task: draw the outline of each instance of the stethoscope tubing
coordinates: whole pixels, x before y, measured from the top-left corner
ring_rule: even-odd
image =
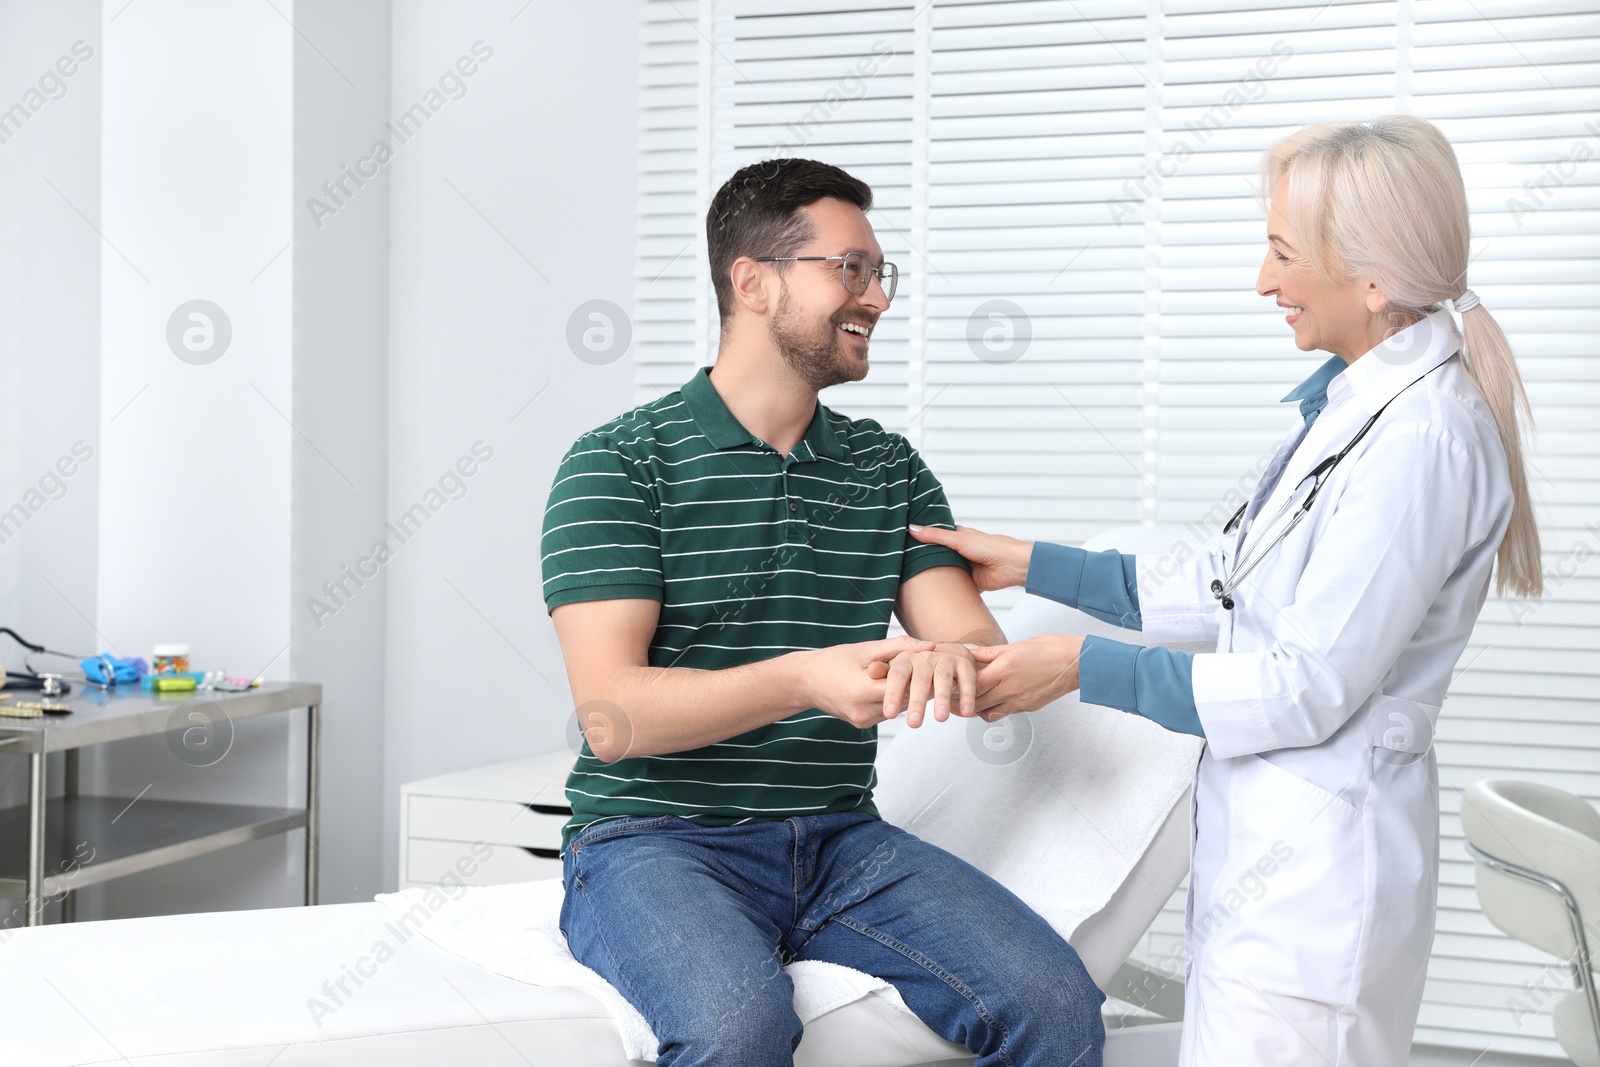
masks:
[[[1349,442],[1337,453],[1322,460],[1296,484],[1295,489],[1266,524],[1269,528],[1280,520],[1294,502],[1294,496],[1309,478],[1314,481],[1312,488],[1277,534],[1264,543],[1251,545],[1249,551],[1242,552],[1229,573],[1211,583],[1210,590],[1225,610],[1233,610],[1235,603],[1232,595],[1254,570],[1300,523],[1309,512],[1322,487],[1335,469],[1369,432],[1389,405],[1402,394],[1421,381],[1436,367],[1431,369],[1397,392],[1372,415]],[[1241,524],[1248,508],[1248,502],[1233,515],[1223,529],[1224,536]]]

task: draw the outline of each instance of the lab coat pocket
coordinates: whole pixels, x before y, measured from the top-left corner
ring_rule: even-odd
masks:
[[[1333,1005],[1345,1002],[1352,986],[1366,892],[1366,856],[1361,813],[1344,800],[1257,755],[1238,759],[1230,794],[1229,839],[1225,868],[1211,885],[1208,913],[1214,916],[1220,906],[1232,915],[1236,932],[1229,937],[1227,972],[1250,975],[1264,996],[1294,996]]]
[[[1381,693],[1374,697],[1367,716],[1375,758],[1387,764],[1402,766],[1417,762],[1432,749],[1435,725],[1442,706]]]

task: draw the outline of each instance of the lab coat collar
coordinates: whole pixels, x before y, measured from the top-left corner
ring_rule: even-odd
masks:
[[[1448,311],[1442,309],[1430,313],[1416,323],[1388,338],[1352,363],[1329,383],[1328,394],[1330,404],[1352,394],[1369,416],[1374,415],[1400,392],[1456,354],[1461,349],[1461,338]]]

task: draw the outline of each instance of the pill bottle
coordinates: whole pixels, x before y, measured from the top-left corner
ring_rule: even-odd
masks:
[[[187,673],[189,668],[190,645],[185,643],[156,644],[153,649],[153,673],[160,674]]]

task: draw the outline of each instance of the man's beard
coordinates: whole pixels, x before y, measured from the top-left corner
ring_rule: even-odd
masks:
[[[807,326],[794,311],[786,285],[781,292],[778,307],[769,327],[770,336],[788,367],[812,389],[819,391],[833,385],[865,378],[868,369],[865,359],[858,361],[844,352],[840,324],[848,320],[842,316]]]

